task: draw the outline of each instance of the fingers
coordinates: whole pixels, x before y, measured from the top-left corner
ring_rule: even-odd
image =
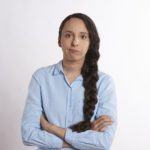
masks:
[[[107,126],[112,124],[112,121],[104,121],[97,124],[92,126],[92,129],[98,131],[99,129],[99,131],[103,129],[104,127],[108,127]]]
[[[40,118],[40,122],[41,124],[48,123],[48,122],[43,114],[42,114]]]
[[[45,119],[43,113],[40,118],[40,121],[44,121]]]
[[[112,121],[108,119],[100,119],[99,122],[93,123],[92,126],[97,127],[102,125],[106,123],[112,123]]]
[[[97,127],[97,130],[101,132],[106,130],[107,127],[113,123],[111,122],[106,122],[100,126]]]
[[[110,117],[105,115],[102,116],[98,118],[98,119],[93,122],[92,123],[92,130],[99,131],[104,131],[105,130],[107,126],[112,124],[112,121]]]
[[[48,130],[49,124],[47,120],[45,118],[43,114],[42,114],[40,118],[40,124],[43,130],[49,131]]]
[[[96,124],[99,123],[99,122],[104,120],[105,121],[112,121],[110,117],[107,115],[103,115],[101,116],[92,123]]]

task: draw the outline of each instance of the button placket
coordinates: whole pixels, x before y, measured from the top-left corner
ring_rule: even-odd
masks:
[[[65,123],[66,127],[67,127],[69,123],[69,119],[70,109],[71,104],[70,103],[71,95],[72,89],[73,88],[69,87],[67,97],[67,105],[66,110],[67,108],[66,113],[66,122]]]

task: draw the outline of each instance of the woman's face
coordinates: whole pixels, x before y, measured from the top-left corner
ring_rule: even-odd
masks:
[[[63,52],[63,57],[65,60],[72,61],[84,61],[85,56],[90,44],[89,35],[88,31],[84,23],[81,19],[76,18],[72,18],[66,22],[62,31],[62,34],[61,34],[59,46],[62,48]]]

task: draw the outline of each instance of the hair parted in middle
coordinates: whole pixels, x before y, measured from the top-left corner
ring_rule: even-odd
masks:
[[[81,19],[84,23],[89,33],[90,43],[88,50],[86,54],[85,59],[83,65],[81,69],[81,73],[83,77],[83,86],[85,90],[84,91],[84,104],[83,108],[84,120],[75,124],[69,127],[74,131],[81,132],[92,129],[91,128],[91,121],[90,121],[94,113],[96,103],[98,102],[97,95],[98,92],[96,84],[99,78],[98,71],[98,62],[100,55],[99,50],[100,40],[97,29],[94,22],[93,21],[90,17],[84,14],[80,13],[75,13],[66,17],[62,22],[59,28],[59,33],[58,42],[60,45],[60,40],[62,31],[64,26],[66,22],[72,18],[76,18]]]

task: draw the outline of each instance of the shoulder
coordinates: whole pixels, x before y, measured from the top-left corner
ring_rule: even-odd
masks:
[[[100,71],[98,72],[99,76],[99,79],[97,84],[98,88],[101,92],[109,89],[114,89],[115,87],[114,80],[112,76],[104,72]]]
[[[49,65],[40,67],[33,72],[32,77],[36,78],[37,79],[38,79],[52,75],[54,70],[55,70],[56,64],[51,64],[53,65]]]
[[[114,80],[112,76],[111,75],[101,71],[98,71],[99,79],[98,83],[99,82],[101,83],[104,82],[112,82]]]

